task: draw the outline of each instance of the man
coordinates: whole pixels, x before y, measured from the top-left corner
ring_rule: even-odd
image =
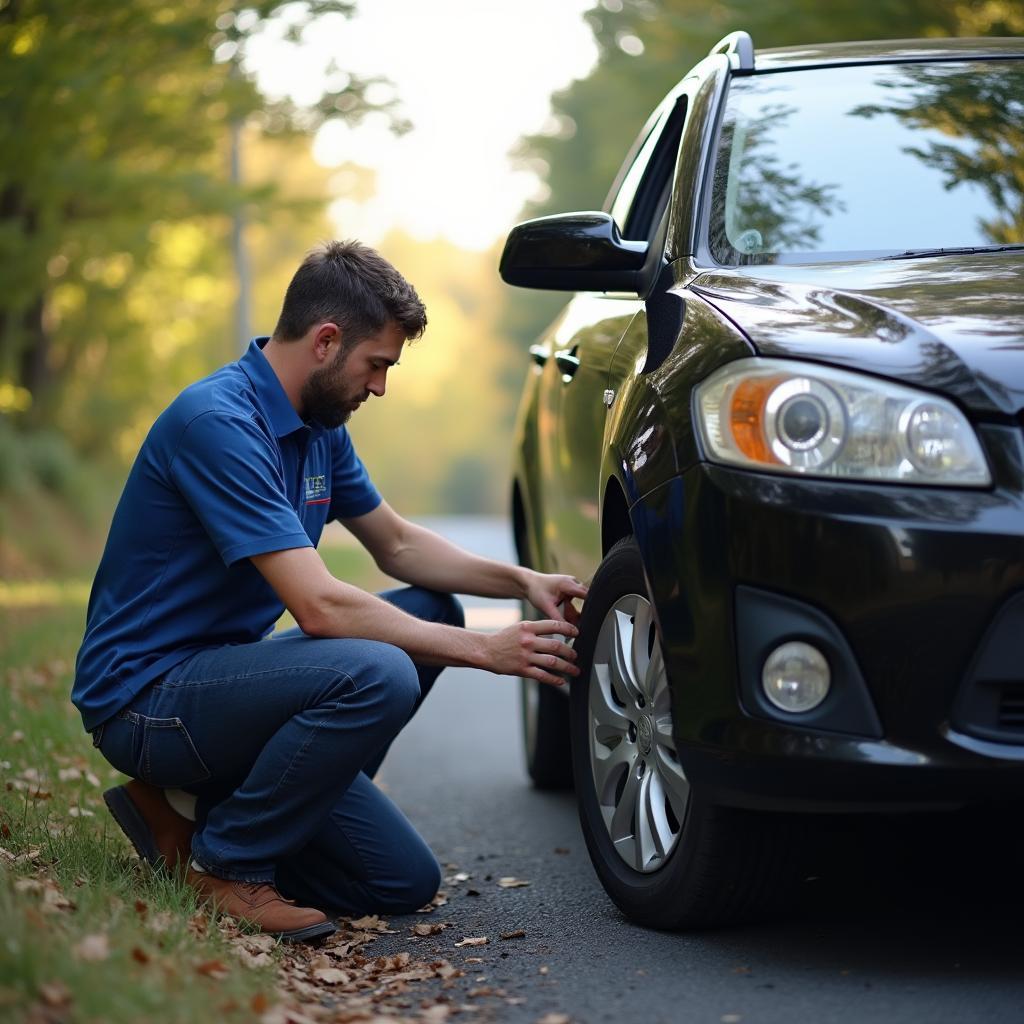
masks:
[[[129,474],[94,583],[72,697],[103,756],[133,780],[104,794],[112,813],[144,859],[185,873],[186,882],[221,909],[293,942],[320,939],[334,931],[327,913],[412,912],[432,898],[441,880],[436,859],[403,815],[370,781],[386,751],[445,665],[471,666],[557,685],[576,672],[574,651],[560,639],[577,634],[571,600],[587,591],[573,578],[538,573],[474,556],[402,518],[379,497],[342,424],[369,396],[384,397],[388,369],[398,364],[405,341],[422,335],[426,310],[411,285],[376,252],[355,242],[333,242],[310,253],[291,281],[273,337],[254,340],[243,358],[185,389],[156,420]],[[412,586],[374,596],[331,576],[315,549],[327,520],[339,519],[369,551],[383,571]],[[454,592],[527,599],[547,617],[489,635],[466,630]],[[300,628],[266,638],[285,607]]]

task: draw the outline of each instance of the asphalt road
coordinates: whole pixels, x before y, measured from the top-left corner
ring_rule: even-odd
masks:
[[[379,939],[375,950],[411,949],[417,957],[444,956],[467,971],[450,997],[476,1006],[475,1018],[530,1023],[549,1013],[565,1013],[574,1021],[706,1022],[713,1024],[794,1022],[911,1022],[1024,1021],[1024,939],[1019,861],[1005,829],[992,833],[989,818],[951,818],[903,823],[839,824],[819,880],[806,882],[803,904],[784,920],[697,934],[663,934],[631,926],[605,896],[589,863],[571,794],[544,794],[528,786],[520,752],[517,682],[471,670],[449,670],[389,753],[380,778],[446,865],[448,902],[430,918],[452,925],[440,935],[409,941],[408,926],[426,918],[393,918],[400,934]],[[472,549],[496,557],[511,558],[506,526],[499,521],[440,520],[430,524]],[[491,625],[514,620],[514,604],[467,599],[473,621]],[[489,936],[490,944],[477,948],[454,947],[465,936]],[[530,886],[500,889],[497,879],[512,876]],[[526,937],[502,941],[499,935],[520,929]]]

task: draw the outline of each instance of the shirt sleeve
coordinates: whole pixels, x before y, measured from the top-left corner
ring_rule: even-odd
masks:
[[[353,518],[370,512],[382,502],[381,496],[373,484],[365,467],[357,455],[347,430],[343,426],[333,430],[332,445],[332,471],[330,519]]]
[[[250,418],[211,411],[200,414],[186,426],[170,465],[171,478],[204,527],[225,564],[229,565],[251,555],[312,545],[297,514],[288,499],[276,447]]]

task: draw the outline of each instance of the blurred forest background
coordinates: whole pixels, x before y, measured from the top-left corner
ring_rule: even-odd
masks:
[[[317,240],[345,235],[328,214],[334,200],[363,201],[374,195],[374,169],[349,163],[327,169],[313,160],[312,140],[325,121],[384,113],[397,133],[405,130],[400,97],[379,101],[378,81],[335,70],[317,101],[304,106],[265,97],[240,62],[248,38],[267,20],[287,15],[292,41],[328,13],[351,15],[356,5],[342,0],[233,3],[223,0],[0,0],[0,488],[0,578],[21,579],[70,568],[101,541],[124,475],[154,417],[186,384],[239,355],[245,339],[239,337],[236,237],[240,235],[253,284],[246,317],[254,333],[270,333],[287,280],[306,250]],[[505,512],[511,421],[527,362],[526,349],[566,297],[507,289],[496,276],[502,238],[487,252],[463,250],[441,237],[428,242],[394,230],[378,247],[416,286],[428,307],[430,327],[392,376],[387,402],[370,402],[350,423],[360,452],[387,498],[405,514]],[[600,53],[591,74],[552,96],[552,115],[542,132],[522,139],[510,159],[536,173],[544,186],[522,216],[599,207],[633,137],[665,91],[723,35],[739,27],[750,31],[757,47],[855,39],[1024,34],[1024,1],[971,0],[601,0],[585,16]],[[232,151],[243,153],[243,173],[232,175]],[[437,153],[459,175],[459,153]],[[380,53],[381,80],[386,80],[388,53]]]

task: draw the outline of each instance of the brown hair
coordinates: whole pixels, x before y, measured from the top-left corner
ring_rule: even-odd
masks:
[[[274,332],[275,339],[285,341],[301,339],[315,324],[333,322],[342,330],[346,348],[381,330],[391,321],[396,322],[409,339],[421,337],[427,324],[425,307],[412,286],[392,265],[373,249],[354,240],[325,242],[309,252],[288,286],[279,319]]]

